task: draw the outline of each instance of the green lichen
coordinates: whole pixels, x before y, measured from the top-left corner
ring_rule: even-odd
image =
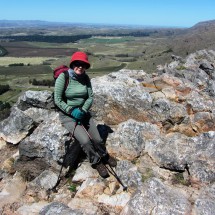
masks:
[[[183,65],[180,65],[175,68],[178,70],[185,70],[187,68]]]
[[[154,176],[152,169],[148,168],[146,168],[146,170],[144,174],[142,174],[142,181],[143,183],[148,179]]]
[[[172,183],[175,184],[181,184],[185,186],[189,186],[190,184],[190,182],[184,178],[183,173],[177,173],[173,176],[172,181]]]

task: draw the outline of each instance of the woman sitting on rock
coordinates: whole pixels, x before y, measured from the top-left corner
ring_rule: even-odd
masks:
[[[97,170],[101,177],[105,178],[109,176],[108,172],[104,164],[108,164],[115,168],[117,164],[116,160],[110,156],[107,152],[102,139],[98,131],[97,127],[90,114],[89,110],[92,105],[93,101],[93,93],[92,89],[91,82],[88,75],[86,74],[86,70],[90,68],[90,64],[88,60],[88,56],[83,52],[78,51],[73,54],[70,61],[69,78],[68,85],[66,89],[64,88],[66,83],[65,73],[61,73],[57,79],[55,83],[54,98],[55,104],[59,107],[61,111],[59,113],[60,119],[64,127],[71,133],[73,133],[74,138],[79,142],[81,146],[93,168],[97,169]],[[92,144],[91,138],[94,142]]]

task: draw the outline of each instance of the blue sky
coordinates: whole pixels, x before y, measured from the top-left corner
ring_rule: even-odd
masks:
[[[85,23],[117,24],[142,25],[167,26],[190,27],[201,21],[211,20],[215,19],[215,0],[78,0],[4,0],[0,0],[0,20],[34,20],[55,21],[62,22]]]

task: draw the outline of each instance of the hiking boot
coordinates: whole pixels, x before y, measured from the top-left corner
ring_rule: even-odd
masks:
[[[103,159],[105,163],[110,165],[112,167],[116,167],[117,166],[117,162],[115,158],[114,158],[109,155],[108,155],[103,158]]]
[[[110,177],[109,176],[109,174],[106,168],[102,162],[97,163],[99,164],[95,164],[95,168],[98,172],[101,177],[104,178]]]

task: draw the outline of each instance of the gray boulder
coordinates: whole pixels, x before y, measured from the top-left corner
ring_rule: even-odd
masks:
[[[165,137],[161,137],[156,140],[152,141],[147,141],[145,149],[154,161],[161,167],[177,171],[183,171],[187,170],[190,175],[190,179],[193,184],[197,184],[201,183],[205,184],[213,182],[215,178],[215,172],[214,168],[215,162],[214,156],[215,150],[214,140],[215,136],[215,132],[211,131],[211,132],[201,134],[201,135],[196,137],[190,138],[186,136],[179,133],[172,134]]]
[[[33,119],[23,113],[23,112],[16,108],[14,108],[11,113],[9,117],[1,122],[0,123],[0,138],[4,139],[7,142],[15,144],[19,143],[22,140],[30,133],[31,129],[34,129],[35,127]]]
[[[215,182],[208,187],[206,187],[202,188],[201,192],[199,196],[195,202],[194,209],[194,213],[197,215],[201,215],[205,214],[209,215],[213,215],[215,210]]]
[[[47,190],[52,189],[56,184],[58,179],[58,175],[52,171],[50,170],[46,170],[44,171],[37,177],[32,181],[31,182],[29,185],[33,187],[37,187]]]
[[[109,136],[107,140],[107,148],[110,153],[122,159],[133,160],[138,157],[142,154],[145,148],[145,143],[146,139],[152,139],[160,135],[159,129],[155,125],[145,122],[139,122],[135,120],[131,119],[129,120],[119,124],[116,130],[111,134]]]
[[[35,107],[38,108],[49,109],[54,108],[53,97],[53,93],[50,91],[45,91],[47,90],[41,91],[34,91],[28,90],[21,96],[19,98],[16,104],[19,109],[23,111],[29,108]]]
[[[58,117],[58,114],[54,113],[53,113],[48,120],[45,121],[40,124],[34,131],[31,135],[27,137],[19,144],[19,148],[20,156],[35,157],[42,157],[44,158],[51,163],[51,161],[58,161],[64,156],[65,152],[65,142],[70,140],[70,136],[69,138],[69,133],[61,124]]]
[[[74,210],[63,204],[58,202],[53,202],[51,203],[40,210],[39,215],[55,215],[53,214],[58,215],[83,215],[83,213],[77,210]]]
[[[142,185],[144,186],[139,187],[137,191],[136,191],[131,199],[123,209],[120,215],[129,215],[133,214],[138,215],[148,215],[152,214],[161,215],[165,214],[166,215],[173,215],[171,214],[180,215],[185,215],[191,213],[191,205],[187,197],[183,195],[180,191],[169,187],[156,178],[151,178]]]

